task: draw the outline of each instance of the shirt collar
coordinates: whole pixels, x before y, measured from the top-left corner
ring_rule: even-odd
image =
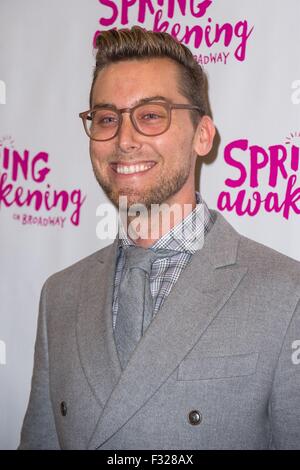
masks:
[[[196,191],[196,207],[180,222],[173,227],[170,231],[165,234],[152,245],[151,249],[155,250],[163,248],[192,254],[196,251],[202,248],[204,242],[204,238],[214,221],[206,204],[201,197],[200,193]],[[119,247],[124,247],[131,245],[135,245],[134,241],[129,238],[121,222],[119,223]]]

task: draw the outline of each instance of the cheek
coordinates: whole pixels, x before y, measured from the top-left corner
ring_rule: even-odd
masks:
[[[103,164],[107,156],[111,155],[111,151],[109,154],[108,150],[105,145],[97,143],[98,142],[92,141],[90,143],[90,155],[93,162],[98,164]]]
[[[184,120],[180,123],[178,122],[174,122],[174,126],[165,134],[165,140],[166,148],[168,147],[175,154],[181,154],[182,152],[186,153],[191,148],[193,140],[194,134],[193,130],[190,123],[186,120]],[[162,146],[163,144],[163,138],[162,140]],[[164,135],[160,136],[163,137]]]
[[[187,138],[177,135],[173,135],[168,141],[168,142],[163,145],[161,145],[160,150],[165,159],[171,162],[175,165],[182,163],[183,159],[187,157],[190,152],[191,148],[191,142]]]
[[[97,150],[97,145],[96,147],[95,142],[91,141],[90,140],[89,150],[90,156],[93,161],[95,161],[96,157],[98,153]]]
[[[166,133],[158,136],[155,142],[152,146],[153,150],[163,156],[164,159],[172,158],[179,152],[182,147],[182,143],[175,131],[170,131]]]

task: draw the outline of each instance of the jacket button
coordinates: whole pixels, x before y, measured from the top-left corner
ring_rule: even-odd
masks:
[[[64,415],[64,418],[67,414],[67,405],[65,401],[61,402],[60,406],[60,410],[63,417]]]
[[[202,417],[201,413],[197,410],[191,410],[188,416],[189,422],[189,423],[193,425],[197,425],[201,423],[202,419]]]

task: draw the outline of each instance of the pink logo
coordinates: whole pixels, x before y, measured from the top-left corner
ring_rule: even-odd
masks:
[[[235,211],[237,215],[241,216],[245,215],[254,216],[262,211],[280,213],[286,220],[293,214],[300,214],[300,189],[298,181],[298,174],[300,162],[300,132],[292,133],[285,144],[270,145],[267,149],[257,145],[250,145],[247,139],[239,139],[228,144],[224,150],[224,159],[226,163],[233,171],[233,176],[224,181],[228,189],[219,194],[217,206],[220,211]],[[247,184],[247,189],[242,187]]]
[[[72,225],[78,226],[80,222],[80,211],[86,197],[83,196],[80,189],[75,189],[70,191],[63,189],[58,190],[52,188],[50,182],[47,181],[51,172],[48,153],[41,151],[33,155],[29,150],[18,151],[13,148],[13,140],[7,136],[0,141],[0,210],[4,207],[22,208],[27,210],[31,208],[31,214],[23,213],[13,213],[13,219],[20,221],[24,225],[28,224],[42,226],[59,226],[63,228],[66,218],[65,213],[69,213],[69,219]],[[44,215],[48,213],[49,211],[49,216]]]
[[[201,53],[195,55],[196,60],[202,65],[210,63],[222,63],[227,64],[228,58],[233,54],[236,60],[245,61],[247,43],[254,27],[250,27],[246,19],[230,22],[219,23],[213,19],[212,15],[208,16],[208,12],[214,0],[205,0],[201,1],[189,0],[98,0],[105,14],[98,20],[101,27],[107,29],[112,28],[116,21],[124,27],[135,24],[142,27],[147,22],[147,28],[157,32],[167,32],[180,42],[197,50],[201,49]],[[179,21],[186,16],[191,17],[193,24],[184,25],[184,21]],[[102,32],[98,30],[94,35],[93,43],[95,47],[96,38]]]

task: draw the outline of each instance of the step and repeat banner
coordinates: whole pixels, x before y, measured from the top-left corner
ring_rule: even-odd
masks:
[[[218,209],[240,233],[269,246],[300,261],[300,63],[299,56],[300,30],[299,26],[300,0],[205,0],[35,0],[1,0],[0,7],[0,235],[0,449],[14,449],[18,444],[20,430],[29,395],[40,290],[47,277],[110,243],[111,239],[97,239],[96,229],[99,218],[96,212],[98,206],[108,201],[94,179],[89,157],[88,144],[78,113],[89,108],[88,99],[95,56],[93,45],[97,35],[106,29],[136,25],[156,31],[167,31],[191,49],[196,59],[204,68],[208,76],[211,107],[218,134],[214,153],[206,158],[199,174],[200,192],[210,207]]]

